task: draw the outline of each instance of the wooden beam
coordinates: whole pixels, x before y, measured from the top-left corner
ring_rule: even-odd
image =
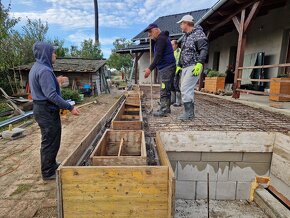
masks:
[[[245,47],[246,43],[246,36],[244,32],[245,13],[245,10],[247,9],[243,9],[241,13],[241,17],[239,29],[240,29],[239,34],[238,44],[236,61],[236,65],[234,82],[233,91],[233,95],[232,97],[236,99],[240,97],[240,93],[238,90],[240,87],[241,81],[238,81],[238,78],[240,78],[241,72],[238,68],[242,66],[243,64]]]
[[[251,23],[251,22],[255,17],[259,11],[260,7],[261,8],[263,1],[263,0],[259,1],[257,1],[252,7],[250,12],[245,22],[244,27],[244,32],[246,32],[248,28]]]
[[[231,21],[233,17],[239,14],[243,10],[246,8],[247,8],[253,4],[252,2],[248,3],[243,6],[242,6],[235,12],[227,18],[223,20],[225,21],[221,22],[215,26],[211,29],[210,30],[210,31],[214,31],[220,27]]]
[[[238,32],[240,33],[240,23],[237,17],[238,16],[234,16],[232,19],[233,22]]]

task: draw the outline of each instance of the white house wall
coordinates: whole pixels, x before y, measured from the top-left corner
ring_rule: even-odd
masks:
[[[285,55],[281,50],[284,45],[282,45],[283,37],[285,31],[290,29],[290,0],[288,0],[287,4],[285,7],[272,10],[267,15],[256,18],[254,22],[250,27],[247,37],[245,52],[245,57],[248,55],[259,52],[265,52],[265,60],[266,64],[278,64],[282,58],[281,59],[281,55]],[[209,59],[208,67],[211,68],[213,67],[213,56],[214,52],[220,52],[220,56],[219,69],[220,72],[225,72],[227,68],[229,61],[229,54],[231,46],[237,46],[238,34],[235,29],[233,32],[225,34],[225,35],[215,40],[210,42]],[[269,69],[267,73],[268,77],[273,77],[277,76],[278,69]]]
[[[149,62],[150,58],[149,56],[149,52],[145,52],[141,57],[138,62],[139,78],[139,84],[150,84],[151,82],[150,75],[146,80],[144,77],[144,70],[149,67]],[[154,80],[154,73],[152,72],[153,82]],[[152,59],[153,61],[153,56]]]

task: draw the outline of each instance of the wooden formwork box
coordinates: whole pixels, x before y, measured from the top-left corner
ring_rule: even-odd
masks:
[[[141,166],[147,165],[147,161],[146,148],[145,140],[144,131],[138,130],[134,131],[122,130],[124,131],[118,130],[106,130],[106,131],[90,156],[92,166],[117,166],[121,165],[128,166]]]
[[[128,102],[128,98],[126,98],[126,99],[121,106],[118,111],[112,122],[112,128],[115,130],[141,130],[142,128],[143,119],[142,115],[141,104],[140,99],[135,98],[129,99],[129,104]]]
[[[107,113],[103,118],[82,141],[57,170],[57,188],[58,210],[58,218],[73,218],[86,217],[90,218],[105,217],[120,217],[157,218],[174,217],[175,203],[175,177],[166,153],[160,139],[158,133],[156,140],[156,148],[161,166],[76,166],[79,160],[91,142],[99,128],[106,123],[108,117]]]
[[[225,77],[206,77],[205,80],[205,85],[204,89],[207,91],[212,92],[217,92],[219,90],[224,90],[225,84]]]

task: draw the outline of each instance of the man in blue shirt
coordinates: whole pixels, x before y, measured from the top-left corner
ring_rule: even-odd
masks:
[[[144,32],[148,32],[149,39],[154,41],[153,42],[154,59],[150,66],[145,69],[145,78],[149,77],[152,71],[156,68],[158,69],[159,80],[161,85],[160,94],[160,109],[152,113],[155,116],[161,116],[159,117],[167,116],[168,113],[170,113],[172,82],[174,78],[176,64],[174,56],[173,50],[168,32],[161,32],[157,25],[153,23],[146,28]]]
[[[33,51],[36,61],[31,69],[29,73],[29,81],[33,102],[33,109],[34,117],[40,128],[42,137],[41,142],[41,147],[40,151],[41,157],[41,169],[43,180],[52,180],[56,178],[55,171],[59,165],[56,161],[56,157],[60,146],[61,134],[61,122],[59,112],[60,109],[65,109],[70,110],[73,115],[79,115],[79,110],[71,105],[62,98],[58,81],[53,71],[53,65],[56,60],[56,55],[53,46],[47,43],[41,42],[36,42],[33,46]]]

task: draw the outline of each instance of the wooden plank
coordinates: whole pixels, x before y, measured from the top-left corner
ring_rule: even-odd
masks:
[[[136,120],[140,119],[140,116],[138,115],[122,115],[121,117],[122,121],[123,119],[126,120]]]
[[[113,121],[112,124],[112,128],[115,130],[141,130],[142,128],[142,121]]]
[[[167,201],[168,196],[167,192],[168,186],[168,167],[151,167],[153,166],[139,167],[134,166],[132,167],[87,167],[65,168],[61,168],[61,175],[63,187],[63,201],[64,215],[67,217],[148,217],[167,217],[168,206]]]
[[[270,185],[268,188],[273,194],[277,197],[286,205],[290,208],[290,200],[283,195],[283,194],[278,191],[277,190],[276,188]]]
[[[147,158],[140,155],[138,156],[118,156],[120,157],[115,156],[97,157],[96,156],[92,157],[92,161],[91,161],[93,166],[146,166],[147,164]]]
[[[140,106],[140,103],[132,102],[126,102],[125,104],[129,106],[133,106],[137,107]]]
[[[272,68],[281,67],[279,68],[284,67],[290,67],[290,63],[285,63],[287,64],[281,64],[265,65],[257,66],[253,66],[241,67],[243,66],[237,68],[240,70],[245,69],[261,69]]]
[[[125,111],[132,112],[139,112],[140,110],[140,108],[125,108]]]
[[[164,165],[168,166],[168,174],[169,172],[168,179],[168,212],[167,217],[171,217],[173,218],[175,213],[175,192],[176,180],[173,169],[172,168],[163,144],[161,140],[160,133],[161,132],[157,132],[156,135],[156,145],[159,158],[161,164]]]
[[[123,145],[124,143],[124,139],[122,137],[120,144],[118,154],[118,156],[121,156]]]

